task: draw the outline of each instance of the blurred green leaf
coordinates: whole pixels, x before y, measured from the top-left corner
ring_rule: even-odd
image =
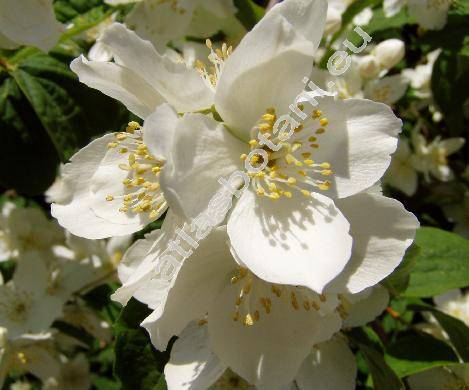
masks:
[[[421,249],[414,267],[411,273],[408,287],[404,295],[410,297],[429,297],[443,293],[448,290],[455,288],[460,288],[469,285],[469,241],[456,234],[444,231],[440,229],[427,227],[421,227],[417,232],[415,242]]]
[[[469,362],[469,329],[463,321],[448,315],[429,305],[414,305],[409,306],[410,309],[421,311],[429,311],[431,312],[448,335],[451,342],[460,356],[465,362]]]
[[[396,374],[384,359],[382,348],[376,337],[370,329],[365,327],[363,328],[355,328],[348,332],[347,335],[354,345],[358,347],[368,367],[373,380],[374,389],[399,390],[404,389],[404,385]]]
[[[385,279],[384,284],[386,287],[393,295],[397,296],[405,291],[409,283],[410,278],[410,274],[412,270],[416,263],[418,256],[420,253],[420,248],[414,244],[408,248],[406,252],[403,260],[393,273],[389,277]]]
[[[388,364],[400,378],[434,367],[444,366],[450,364],[458,364],[458,358],[450,346],[446,343],[430,335],[422,333],[412,333],[399,338],[398,340],[386,346],[386,351],[385,360]]]
[[[468,96],[467,89],[460,86],[469,85],[469,57],[460,55],[454,51],[443,50],[440,54],[433,67],[431,86],[434,98],[439,108],[445,116],[445,120],[449,126],[450,134],[454,136],[460,135],[465,130],[464,123],[464,118],[463,103]]]
[[[147,333],[140,325],[144,318],[149,315],[151,311],[143,304],[132,298],[122,310],[120,315],[114,326],[116,338],[115,349],[115,363],[114,370],[115,374],[121,381],[124,389],[134,390],[135,389],[156,389],[161,390],[166,389],[166,385],[163,373],[164,366],[169,358],[169,352],[160,352],[154,349]]]
[[[251,0],[234,0],[234,5],[236,6],[237,10],[236,16],[243,25],[247,30],[251,30],[254,26],[265,14],[265,10],[261,7]]]

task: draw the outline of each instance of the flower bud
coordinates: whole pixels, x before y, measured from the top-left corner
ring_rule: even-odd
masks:
[[[374,54],[381,67],[385,69],[389,69],[396,65],[404,56],[405,52],[405,46],[403,41],[398,39],[388,39],[378,44],[374,50]]]
[[[380,71],[380,67],[378,62],[374,56],[372,55],[366,55],[364,56],[359,58],[358,66],[361,77],[366,78],[372,78],[377,77]]]

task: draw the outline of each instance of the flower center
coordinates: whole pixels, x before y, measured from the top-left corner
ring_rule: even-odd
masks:
[[[291,135],[284,132],[274,133],[274,124],[277,119],[276,110],[270,107],[253,130],[259,140],[264,139],[270,141],[261,146],[258,140],[253,138],[248,142],[252,151],[261,148],[266,154],[251,154],[249,164],[255,168],[265,164],[265,168],[258,172],[248,172],[257,195],[276,200],[282,197],[291,198],[292,194],[291,190],[296,190],[307,197],[311,196],[311,189],[329,190],[331,182],[322,178],[332,175],[331,165],[327,162],[318,162],[313,159],[315,153],[319,147],[319,139],[326,131],[329,121],[320,110],[314,110],[305,118],[304,122],[296,127]],[[249,156],[243,153],[240,158],[245,161]],[[303,105],[297,106],[303,111]],[[269,146],[277,146],[272,150]],[[269,161],[265,161],[266,156]]]
[[[110,202],[117,200],[121,202],[120,212],[125,213],[146,213],[150,219],[156,219],[163,213],[167,205],[166,201],[160,188],[159,179],[160,172],[164,164],[164,162],[155,158],[151,155],[143,141],[143,129],[135,122],[130,122],[127,127],[125,132],[116,133],[116,141],[108,144],[108,149],[116,149],[116,152],[121,154],[126,163],[120,163],[119,168],[128,172],[128,176],[122,183],[125,187],[124,194],[118,195],[107,195],[106,200]]]
[[[205,63],[197,59],[195,62],[195,67],[207,84],[211,89],[215,89],[215,88],[220,77],[226,60],[232,52],[232,46],[229,46],[225,43],[222,44],[221,49],[218,48],[214,49],[213,45],[210,39],[206,39],[206,46],[210,49],[210,53],[207,58],[210,64],[208,68]]]
[[[306,311],[317,311],[320,315],[324,315],[336,310],[341,316],[346,314],[345,308],[339,302],[340,297],[336,294],[318,294],[309,289],[301,287],[274,284],[265,282],[257,277],[246,268],[239,267],[239,268],[230,281],[232,285],[239,285],[239,291],[234,303],[235,310],[233,316],[233,320],[242,322],[246,326],[252,326],[260,319],[261,315],[269,315],[274,308],[276,301],[287,301],[295,311],[303,310]]]
[[[19,291],[12,289],[5,289],[3,292],[0,303],[0,309],[5,312],[10,320],[14,322],[20,322],[25,320],[28,311],[31,306],[32,302],[32,295],[25,291]]]

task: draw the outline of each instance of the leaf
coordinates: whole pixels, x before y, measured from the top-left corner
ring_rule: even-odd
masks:
[[[57,152],[33,110],[14,79],[6,78],[0,86],[0,127],[2,131],[2,143],[3,151],[0,155],[0,164],[3,168],[0,172],[0,184],[7,189],[13,188],[19,193],[27,195],[35,195],[43,193],[52,183],[55,177],[55,173],[59,160]]]
[[[356,328],[348,332],[347,335],[354,345],[358,347],[369,368],[373,381],[374,389],[399,390],[404,389],[404,385],[394,371],[388,365],[384,359],[382,349],[376,339],[376,335],[372,331],[365,327],[363,328]]]
[[[451,342],[460,356],[465,362],[469,362],[469,329],[463,321],[446,314],[429,305],[417,305],[409,305],[409,308],[418,311],[429,311],[431,312],[448,335]]]
[[[446,343],[430,335],[422,333],[411,333],[400,338],[386,347],[386,351],[385,360],[388,364],[400,378],[423,371],[430,368],[443,366],[458,363],[458,358],[450,346]]]
[[[404,294],[406,297],[429,297],[443,293],[451,289],[464,287],[469,285],[469,241],[456,234],[448,232],[436,228],[424,227],[417,230],[415,242],[421,249],[421,251],[417,258],[416,264],[411,273],[408,287]]]
[[[405,291],[409,283],[410,277],[410,273],[415,265],[419,254],[420,254],[420,248],[414,244],[408,248],[406,252],[403,260],[396,270],[383,282],[386,287],[393,295],[397,296]]]
[[[469,57],[460,55],[454,51],[443,50],[438,57],[433,67],[431,86],[435,101],[445,117],[445,120],[449,125],[451,136],[460,135],[465,130],[464,125],[464,116],[463,103],[467,96],[467,92],[464,88],[460,88],[461,85],[468,85],[469,81]]]
[[[74,130],[72,123],[80,122],[80,117],[81,112],[65,89],[48,79],[33,76],[21,69],[19,69],[13,72],[13,76],[24,94],[25,94],[45,129],[46,129],[58,153],[63,161],[70,157],[80,143],[78,137],[79,133]]]
[[[166,386],[163,373],[164,366],[169,359],[169,352],[160,352],[155,350],[152,345],[149,337],[145,330],[139,326],[146,316],[150,314],[150,310],[143,304],[133,299],[122,309],[121,313],[114,326],[116,335],[115,352],[115,361],[114,370],[115,374],[121,381],[124,389],[166,389]]]
[[[234,0],[234,4],[237,10],[236,16],[243,25],[247,30],[251,30],[261,19],[265,15],[265,10],[251,0]]]
[[[62,161],[66,160],[81,147],[88,143],[93,136],[100,135],[106,131],[114,131],[127,120],[128,115],[121,104],[80,83],[74,74],[65,64],[50,56],[42,53],[35,53],[21,60],[17,69],[12,72],[13,77],[30,103],[41,123],[49,135]],[[106,111],[106,115],[101,114]]]

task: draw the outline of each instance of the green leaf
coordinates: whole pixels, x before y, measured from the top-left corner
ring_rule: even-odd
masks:
[[[356,328],[347,333],[347,335],[354,345],[358,347],[361,352],[363,357],[367,364],[373,380],[374,389],[399,390],[404,389],[404,385],[394,371],[389,367],[384,358],[382,349],[373,332],[365,327],[363,328]]]
[[[261,7],[251,0],[234,0],[234,4],[238,10],[236,16],[243,25],[247,30],[251,30],[261,19],[265,15],[265,10]]]
[[[140,325],[144,318],[150,314],[150,310],[143,304],[133,299],[123,308],[114,326],[116,335],[115,352],[115,361],[114,370],[115,374],[121,381],[124,389],[156,389],[161,390],[166,389],[163,372],[164,366],[169,359],[169,353],[156,351],[153,347],[146,331]]]
[[[0,172],[0,184],[7,189],[14,189],[19,193],[27,195],[35,195],[43,193],[52,183],[55,177],[55,173],[59,160],[57,152],[33,110],[14,79],[6,78],[0,86],[0,127],[2,131],[2,145],[4,152],[0,154],[0,164],[3,168]]]
[[[86,145],[93,136],[100,135],[106,131],[116,131],[128,118],[128,114],[121,104],[90,88],[79,82],[74,74],[63,62],[43,53],[34,53],[22,59],[15,70],[11,72],[22,92],[27,98],[37,117],[48,134],[60,158],[65,161],[82,146]]]
[[[456,234],[448,232],[436,228],[424,227],[417,230],[415,242],[421,249],[414,267],[411,273],[408,287],[404,295],[410,297],[429,297],[443,293],[451,289],[464,287],[469,285],[469,241]]]
[[[65,89],[57,84],[48,79],[33,76],[21,69],[18,69],[12,73],[15,79],[22,91],[26,96],[43,126],[47,131],[57,151],[61,157],[63,162],[72,155],[79,143],[78,132],[74,130],[72,123],[80,122],[80,117],[81,112]]]
[[[394,295],[397,296],[405,291],[409,283],[410,277],[410,273],[415,265],[419,254],[420,254],[420,248],[414,244],[408,248],[406,252],[403,260],[399,266],[384,282],[385,287]]]
[[[469,362],[469,329],[463,321],[448,315],[429,305],[410,305],[408,308],[419,311],[429,311],[431,312],[448,335],[452,344],[460,356],[465,362]]]
[[[450,346],[446,343],[430,335],[422,333],[412,333],[399,338],[400,339],[386,346],[386,351],[385,360],[389,366],[393,369],[400,378],[423,371],[430,368],[454,364],[458,364],[458,358]]]
[[[449,125],[451,136],[460,135],[465,130],[464,125],[464,114],[463,103],[467,97],[467,91],[459,86],[469,84],[469,57],[460,55],[454,51],[443,50],[438,57],[433,67],[431,83],[432,90],[435,101],[445,117],[445,120]]]

